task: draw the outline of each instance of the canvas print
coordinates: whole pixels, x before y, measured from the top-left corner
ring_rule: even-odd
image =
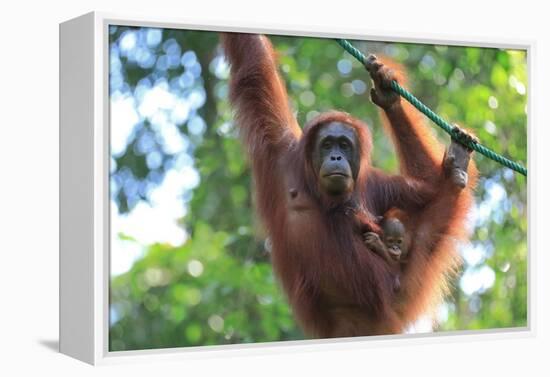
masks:
[[[527,165],[527,50],[204,31],[109,25],[110,243],[109,351],[117,351],[370,336],[520,328],[528,326]]]

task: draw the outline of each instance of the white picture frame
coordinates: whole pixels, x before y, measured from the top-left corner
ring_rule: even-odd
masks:
[[[389,342],[410,343],[452,342],[534,336],[533,283],[533,269],[528,267],[528,325],[524,328],[448,332],[443,334],[369,337],[328,340],[309,340],[273,343],[113,352],[108,351],[109,279],[109,187],[108,49],[108,25],[124,25],[195,30],[249,32],[287,35],[333,37],[387,41],[523,49],[527,51],[529,79],[528,113],[531,114],[532,98],[531,72],[535,43],[529,40],[496,40],[481,38],[441,38],[436,35],[403,33],[377,33],[367,35],[362,31],[340,28],[335,32],[311,28],[295,29],[278,25],[259,25],[252,22],[242,25],[228,23],[195,24],[191,21],[173,18],[143,17],[93,12],[60,24],[60,352],[94,365],[136,361],[147,359],[175,359],[234,355],[244,353],[292,352],[297,348],[302,350],[341,349],[357,347],[379,347]],[[532,118],[528,117],[529,157],[532,153]],[[528,189],[530,202],[532,188],[529,180]],[[527,266],[531,266],[531,249]],[[529,220],[533,213],[529,209]]]

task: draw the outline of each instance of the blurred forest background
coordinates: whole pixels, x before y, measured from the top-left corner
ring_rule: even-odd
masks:
[[[206,32],[110,26],[111,229],[110,351],[303,339],[273,275],[262,229],[254,215],[251,176],[227,100],[229,70],[220,48],[217,33]],[[427,318],[411,327],[410,332],[505,328],[527,326],[527,179],[479,155],[475,156],[481,177],[476,194],[476,206],[471,216],[471,243],[460,248],[465,264],[454,285],[453,293],[439,309],[435,318]],[[472,129],[484,145],[526,165],[527,160],[527,75],[526,52],[514,50],[353,41],[360,50],[389,56],[408,67],[411,92],[446,119]],[[369,100],[370,81],[365,69],[331,39],[271,37],[279,55],[281,71],[300,125],[324,109],[341,109],[367,122],[374,136],[373,164],[389,172],[397,172],[396,157],[387,136],[383,133],[377,109]],[[449,139],[426,120],[426,124],[447,144]]]

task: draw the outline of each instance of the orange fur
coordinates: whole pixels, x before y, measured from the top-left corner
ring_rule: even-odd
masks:
[[[470,182],[468,187],[460,192],[446,182],[442,168],[443,148],[423,124],[420,115],[403,101],[385,111],[384,115],[401,164],[401,175],[388,175],[370,166],[371,136],[365,124],[346,113],[335,111],[322,114],[309,122],[301,131],[289,108],[286,90],[277,72],[274,51],[267,38],[255,35],[227,33],[222,35],[222,44],[231,67],[230,100],[236,111],[236,120],[251,161],[257,194],[258,211],[272,241],[272,258],[274,269],[301,326],[308,335],[318,337],[348,336],[399,333],[437,302],[447,290],[447,278],[460,264],[454,241],[463,237],[464,221],[472,201],[471,192],[475,184],[475,167],[470,163]],[[331,121],[344,122],[355,131],[359,143],[360,167],[352,193],[334,199],[321,192],[310,160],[312,143],[318,130]],[[382,215],[392,207],[398,207],[406,213],[413,226],[414,240],[402,278],[402,289],[398,295],[393,290],[393,272],[386,262],[365,247],[358,226],[374,229],[373,217]],[[401,74],[398,79],[402,84],[405,76]]]

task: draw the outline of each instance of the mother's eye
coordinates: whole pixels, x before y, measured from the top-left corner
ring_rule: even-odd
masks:
[[[340,148],[344,150],[346,150],[350,148],[350,144],[348,142],[344,141],[343,141],[341,142],[340,143]]]

